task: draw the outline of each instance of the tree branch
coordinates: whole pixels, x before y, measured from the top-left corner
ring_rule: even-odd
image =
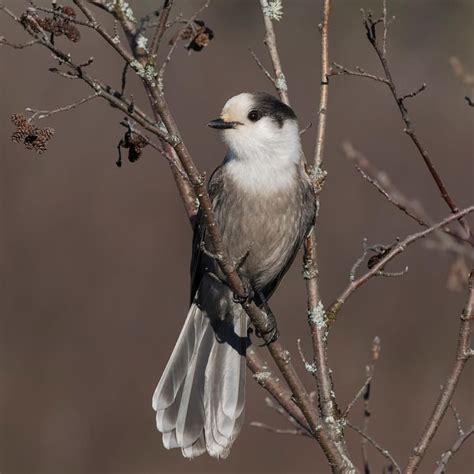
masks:
[[[474,424],[465,432],[460,433],[458,438],[449,450],[444,453],[443,454],[438,462],[438,466],[434,472],[434,474],[445,474],[447,465],[452,458],[459,450],[462,446],[474,433]]]
[[[428,421],[420,438],[413,450],[405,470],[405,474],[411,474],[417,471],[426,451],[435,435],[450,404],[454,392],[467,361],[474,353],[471,344],[472,321],[474,317],[474,271],[470,273],[469,282],[469,292],[467,302],[461,314],[456,354],[454,363],[449,374]]]
[[[337,67],[338,71],[335,75],[343,74],[367,77],[387,85],[396,103],[405,126],[404,131],[410,138],[423,160],[437,186],[441,196],[453,213],[457,213],[459,208],[449,193],[433,163],[426,148],[422,145],[414,128],[405,103],[406,99],[414,96],[426,88],[426,84],[418,90],[410,94],[402,95],[399,94],[388,63],[386,52],[386,40],[388,28],[390,21],[387,20],[387,15],[386,0],[383,0],[383,10],[382,17],[375,21],[370,11],[367,15],[363,11],[363,23],[367,33],[367,37],[375,52],[382,66],[384,73],[384,77],[382,78],[366,73],[358,67],[358,71],[351,71],[337,64],[333,64]],[[383,43],[381,47],[378,39],[376,28],[379,23],[382,23],[383,33]],[[465,220],[459,219],[468,239],[470,236],[470,229]]]
[[[365,273],[365,274],[351,282],[327,311],[328,322],[331,323],[336,319],[338,313],[349,297],[372,277],[382,270],[384,266],[396,256],[404,251],[410,245],[420,239],[445,226],[454,220],[458,219],[474,211],[474,206],[471,206],[451,215],[439,222],[431,226],[426,230],[415,233],[408,236],[402,241],[393,246],[391,250]]]
[[[394,458],[389,451],[385,449],[380,445],[371,437],[359,428],[351,423],[347,421],[347,426],[351,428],[361,436],[368,442],[383,456],[388,459],[391,465],[392,465],[396,472],[400,473],[402,472],[400,467]]]

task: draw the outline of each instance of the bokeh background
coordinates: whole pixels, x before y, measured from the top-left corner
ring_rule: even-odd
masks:
[[[283,427],[286,423],[264,405],[265,393],[249,378],[246,423],[227,460],[218,462],[205,456],[188,462],[176,450],[165,451],[155,427],[150,397],[170,354],[187,311],[191,230],[165,160],[149,150],[138,163],[115,167],[116,145],[123,134],[122,115],[100,99],[42,122],[57,129],[46,154],[40,156],[10,142],[10,115],[27,107],[54,108],[90,95],[85,85],[56,77],[46,70],[55,64],[49,52],[39,48],[17,51],[0,49],[1,308],[0,323],[0,472],[5,473],[176,473],[329,472],[319,447],[308,439],[274,434],[248,426],[252,419]],[[410,272],[401,279],[374,279],[348,302],[330,337],[330,359],[339,403],[343,408],[362,384],[373,338],[379,335],[383,345],[372,393],[370,433],[403,464],[419,435],[453,359],[460,313],[466,294],[449,291],[445,282],[454,257],[428,250],[420,242],[391,265],[394,270],[409,264]],[[327,144],[325,164],[329,174],[317,226],[323,299],[328,305],[347,282],[352,263],[360,254],[364,236],[372,242],[390,242],[417,229],[415,224],[390,205],[358,175],[341,152],[341,141],[350,139],[410,197],[417,197],[433,217],[441,218],[449,213],[420,158],[403,132],[399,114],[386,88],[365,79],[343,77],[331,79]],[[472,72],[474,3],[470,0],[388,1],[396,20],[390,31],[389,54],[394,76],[402,92],[410,92],[426,81],[429,89],[408,104],[416,127],[453,196],[462,206],[473,203],[473,111],[462,98],[468,92],[453,75],[447,59],[456,54]],[[216,0],[202,16],[216,35],[206,50],[189,55],[180,47],[168,69],[166,85],[169,102],[199,169],[209,172],[220,163],[225,150],[216,133],[205,126],[208,120],[216,117],[227,98],[242,91],[272,89],[248,53],[250,47],[269,65],[264,47],[262,22],[257,0]],[[284,19],[276,27],[283,65],[287,75],[291,100],[302,125],[316,121],[319,68],[319,37],[317,29],[321,1],[285,1]],[[349,0],[334,2],[331,20],[330,51],[332,59],[351,67],[359,65],[372,72],[380,69],[361,26],[359,7],[380,9],[378,0]],[[310,350],[301,267],[298,259],[272,300],[284,343],[310,388],[313,382],[297,360],[296,341],[300,337],[308,355]],[[91,32],[83,32],[83,40],[76,46],[60,38],[59,42],[78,59],[97,58],[89,71],[119,87],[122,61]],[[448,413],[420,472],[432,472],[441,452],[450,446],[457,436],[453,417]],[[453,400],[467,427],[473,423],[473,365],[469,364]],[[472,474],[474,467],[472,440],[452,462],[450,472]],[[27,38],[19,27],[1,15],[0,34],[18,42]],[[177,0],[174,13],[191,14],[201,2]],[[137,15],[157,7],[157,0],[130,1]],[[348,441],[354,460],[360,462],[360,439],[349,432]],[[315,125],[302,137],[307,155],[313,153]],[[373,472],[380,472],[386,461],[370,448]],[[138,80],[129,81],[136,100],[147,107]],[[23,0],[7,0],[5,4],[19,13],[26,6]],[[361,404],[353,410],[352,421],[361,425]]]

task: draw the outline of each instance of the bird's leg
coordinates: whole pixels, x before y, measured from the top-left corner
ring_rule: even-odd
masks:
[[[256,336],[264,339],[264,343],[260,346],[265,346],[271,343],[276,341],[279,337],[279,331],[277,327],[276,319],[265,297],[261,291],[257,290],[257,294],[261,302],[267,317],[266,327],[263,331],[256,329]]]

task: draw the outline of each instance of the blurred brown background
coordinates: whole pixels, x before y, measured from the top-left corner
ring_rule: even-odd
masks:
[[[264,405],[264,392],[249,378],[247,422],[228,459],[218,462],[205,456],[188,462],[178,452],[163,449],[151,406],[152,393],[173,347],[187,311],[191,231],[165,161],[149,150],[138,163],[116,168],[116,144],[123,133],[120,114],[100,99],[42,122],[57,129],[46,154],[39,156],[9,142],[13,128],[8,116],[27,107],[56,108],[90,94],[85,85],[53,76],[46,69],[55,65],[49,53],[39,48],[16,52],[2,46],[0,53],[1,248],[2,268],[0,336],[0,472],[5,473],[72,473],[329,472],[318,445],[305,438],[277,436],[248,426],[251,420],[265,421],[277,427],[286,425]],[[377,334],[382,339],[382,352],[373,386],[371,434],[403,464],[418,437],[453,358],[459,316],[466,294],[447,291],[446,278],[453,257],[428,250],[420,243],[391,265],[396,270],[409,263],[410,272],[401,279],[375,279],[358,292],[344,309],[331,335],[330,354],[339,404],[345,407],[364,380],[372,338]],[[389,242],[416,229],[416,225],[394,208],[361,179],[339,150],[341,141],[349,139],[385,170],[408,196],[419,198],[434,217],[441,218],[449,213],[419,157],[402,130],[402,122],[387,89],[361,78],[331,78],[328,136],[325,162],[329,175],[323,194],[318,233],[324,301],[329,304],[347,282],[350,266],[360,254],[364,236],[372,242]],[[465,89],[453,75],[447,59],[455,54],[473,71],[473,32],[474,4],[471,0],[390,1],[391,11],[397,18],[390,31],[389,54],[393,72],[402,92],[410,92],[426,81],[429,89],[409,103],[413,121],[446,183],[461,206],[473,203],[473,110],[464,103]],[[226,98],[245,90],[272,90],[247,51],[252,46],[269,65],[262,42],[263,28],[257,1],[215,0],[202,17],[215,31],[215,38],[205,51],[188,56],[181,47],[168,69],[167,94],[184,138],[200,168],[209,172],[220,163],[225,151],[216,133],[204,125],[218,114]],[[319,1],[285,1],[284,20],[275,26],[292,102],[303,126],[316,120],[319,68]],[[378,0],[335,1],[331,21],[331,57],[349,67],[360,65],[370,71],[380,71],[360,22],[359,7],[379,9]],[[310,387],[313,382],[296,359],[296,338],[302,337],[308,355],[310,348],[305,311],[304,285],[297,262],[272,300],[283,340]],[[84,39],[75,47],[61,38],[58,42],[78,58],[97,57],[89,71],[119,87],[122,62],[91,32],[83,32]],[[455,441],[456,431],[453,417],[448,413],[420,472],[432,472],[440,453]],[[473,365],[467,367],[454,400],[466,426],[473,424]],[[452,463],[450,472],[473,473],[474,449],[471,440]],[[20,28],[1,15],[0,34],[19,41],[27,38]],[[202,2],[179,1],[174,11],[190,15]],[[137,15],[156,7],[158,0],[132,1]],[[360,439],[349,432],[348,441],[355,461],[360,461]],[[303,138],[306,153],[312,154],[315,126]],[[373,472],[381,472],[384,460],[371,450]],[[130,81],[136,100],[145,102],[138,82]],[[4,3],[19,13],[27,2],[8,0]],[[361,424],[361,405],[353,410],[353,422]]]

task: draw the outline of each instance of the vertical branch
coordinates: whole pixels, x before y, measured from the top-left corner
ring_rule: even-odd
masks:
[[[338,423],[338,411],[335,403],[333,387],[327,359],[327,345],[326,341],[328,329],[325,312],[320,295],[319,284],[319,275],[315,234],[314,227],[305,243],[304,268],[308,298],[308,321],[310,326],[315,362],[318,369],[315,374],[318,390],[320,408],[323,419],[331,422],[328,427],[334,439],[340,441],[342,437]],[[328,49],[329,21],[331,6],[331,0],[324,0],[322,11],[322,20],[319,26],[321,37],[321,73],[319,117],[314,162],[312,169],[313,178],[317,178],[323,157],[323,153],[326,134],[326,127],[328,92],[329,55]]]
[[[329,20],[331,5],[331,0],[324,0],[322,21],[319,26],[321,37],[321,51],[320,55],[321,65],[320,90],[319,118],[314,159],[314,167],[317,169],[321,167],[323,157],[327,118],[327,109],[329,89],[328,77],[330,72],[329,53]]]
[[[348,455],[343,436],[337,408],[334,399],[333,387],[327,360],[327,351],[326,342],[327,330],[326,319],[319,293],[317,259],[314,229],[309,235],[305,243],[304,272],[308,295],[308,311],[314,350],[314,366],[316,370],[311,373],[316,377],[320,408],[323,425],[320,431],[329,441],[330,453],[337,460],[337,464],[332,466],[338,472],[354,472],[354,467]],[[318,126],[318,163],[321,164],[326,126],[326,110],[328,97],[327,78],[329,71],[328,37],[331,0],[324,0],[322,12],[322,22],[320,27],[322,42],[321,62],[322,60],[320,111],[320,122]],[[265,29],[265,42],[270,56],[275,77],[273,81],[281,101],[289,105],[288,90],[277,47],[275,34],[271,18],[268,14],[268,0],[260,0]],[[317,172],[311,173],[316,188],[323,177],[322,173]],[[323,447],[329,459],[327,447]]]
[[[160,17],[151,42],[150,49],[150,54],[151,58],[156,57],[162,39],[165,32],[167,28],[167,22],[170,13],[173,6],[173,0],[164,0],[163,8],[162,8],[160,13]]]
[[[474,317],[474,270],[469,277],[469,293],[467,302],[460,317],[460,325],[459,329],[456,356],[454,363],[436,403],[426,426],[408,461],[405,473],[410,474],[416,472],[432,440],[435,435],[450,404],[454,392],[467,360],[474,355],[474,351],[471,347],[471,324]]]
[[[268,0],[260,0],[260,4],[262,10],[265,29],[265,37],[264,41],[270,56],[275,76],[274,83],[281,101],[288,105],[289,103],[288,89],[285,76],[282,68],[277,46],[275,34],[272,21],[268,13]]]

